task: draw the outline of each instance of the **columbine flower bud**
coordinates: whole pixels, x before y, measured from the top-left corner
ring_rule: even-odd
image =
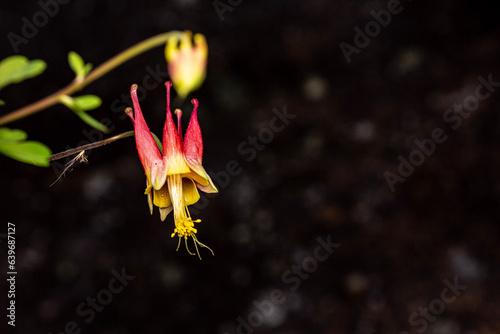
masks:
[[[200,34],[195,34],[193,39],[194,41],[194,47],[192,44],[192,32],[186,31],[180,39],[180,43],[178,37],[173,37],[168,40],[165,50],[165,54],[168,65],[168,71],[174,87],[181,98],[186,98],[189,93],[199,88],[205,79],[208,49],[205,37]]]

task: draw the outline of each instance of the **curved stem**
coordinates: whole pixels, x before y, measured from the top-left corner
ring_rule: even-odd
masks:
[[[170,31],[147,39],[129,48],[105,62],[93,70],[83,79],[76,79],[67,86],[44,98],[38,101],[0,117],[0,126],[28,116],[53,105],[58,103],[61,95],[70,95],[86,86],[123,63],[132,58],[152,48],[166,43],[168,39],[174,36],[181,37],[183,32],[177,31]]]
[[[78,153],[82,151],[91,149],[105,145],[124,138],[129,137],[134,135],[134,131],[129,131],[103,140],[96,142],[88,144],[71,149],[58,153],[54,154],[50,156],[49,161],[52,161],[64,158]]]

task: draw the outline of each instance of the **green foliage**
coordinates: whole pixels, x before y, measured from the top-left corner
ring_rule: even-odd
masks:
[[[104,125],[88,114],[84,111],[80,109],[76,108],[77,109],[73,109],[73,110],[78,117],[87,124],[92,127],[98,130],[106,133],[110,130]]]
[[[91,63],[87,63],[84,68],[84,71],[85,75],[89,73],[92,70],[93,66]]]
[[[162,151],[163,153],[163,148],[162,143],[159,139],[154,133],[150,131],[161,153]]]
[[[0,128],[0,153],[5,155],[13,159],[26,163],[45,167],[49,166],[49,159],[51,155],[50,149],[45,145],[39,142],[33,141],[26,141],[27,135],[24,131],[16,129]],[[10,84],[19,83],[25,80],[36,76],[42,73],[46,68],[46,63],[42,60],[29,60],[23,56],[17,55],[3,59],[0,63],[0,89]],[[0,105],[5,105],[4,101],[0,100]]]
[[[23,131],[18,129],[0,128],[0,153],[1,153],[9,157],[25,163],[46,167],[50,165],[49,159],[51,155],[50,149],[45,145],[39,142],[33,141],[26,141],[28,135]]]
[[[92,64],[88,63],[86,64],[80,55],[73,51],[71,51],[68,55],[68,61],[71,68],[74,72],[75,73],[77,78],[82,78],[86,76],[91,70],[92,68]]]
[[[66,106],[70,109],[81,119],[87,124],[92,127],[106,133],[110,130],[104,125],[88,114],[84,111],[94,109],[100,106],[102,102],[100,98],[94,95],[87,95],[76,97],[75,98],[65,95],[66,96],[61,96],[60,101]]]
[[[22,82],[26,79],[34,77],[42,73],[46,68],[46,63],[42,60],[34,60],[30,61],[24,56],[17,55],[15,56],[11,56],[2,60],[0,63],[0,89],[10,84]]]
[[[92,110],[97,108],[102,104],[102,100],[97,96],[93,95],[84,95],[82,96],[74,97],[73,100],[76,105],[83,110]]]

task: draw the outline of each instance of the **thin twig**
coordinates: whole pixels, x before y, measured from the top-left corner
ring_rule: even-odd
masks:
[[[177,31],[172,31],[152,37],[137,44],[127,49],[99,66],[92,71],[84,79],[78,78],[72,81],[69,85],[38,101],[0,117],[0,126],[28,116],[53,105],[59,103],[60,96],[65,95],[70,95],[80,90],[89,84],[130,59],[154,47],[159,46],[166,43],[169,38],[176,36],[181,37],[183,32]]]
[[[129,137],[134,135],[134,131],[130,131],[96,142],[88,144],[74,148],[58,153],[54,154],[50,156],[49,161],[53,161],[67,157],[81,152],[87,150],[102,146],[123,138]]]

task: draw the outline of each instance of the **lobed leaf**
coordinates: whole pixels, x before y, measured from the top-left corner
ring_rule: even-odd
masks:
[[[93,66],[89,63],[85,64],[85,63],[81,56],[77,53],[73,51],[71,51],[68,55],[68,61],[71,68],[76,75],[77,78],[82,78],[86,76],[91,70]]]
[[[22,82],[26,79],[34,77],[42,73],[46,68],[46,63],[42,60],[29,60],[23,56],[17,55],[15,56],[11,56],[2,60],[0,63],[0,89],[10,84]]]
[[[45,145],[36,141],[25,141],[27,135],[24,131],[16,129],[0,128],[0,153],[19,161],[26,163],[45,167],[49,166],[51,153],[50,149]]]
[[[77,53],[73,51],[70,51],[68,55],[68,61],[71,68],[78,78],[79,77],[83,77],[86,75],[85,70],[85,64],[81,56]]]

